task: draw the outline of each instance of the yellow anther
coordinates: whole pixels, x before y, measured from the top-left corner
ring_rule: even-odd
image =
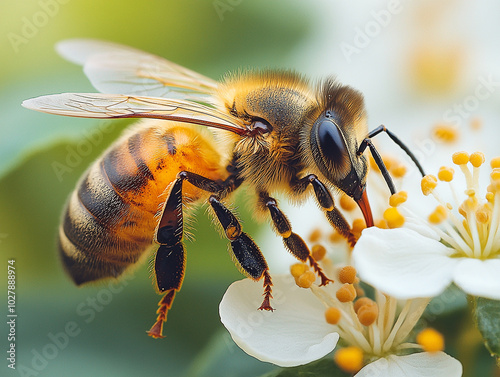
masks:
[[[422,193],[426,196],[427,196],[436,188],[437,184],[437,178],[433,175],[427,175],[422,178],[421,183],[421,187]]]
[[[470,119],[470,125],[471,129],[476,130],[482,129],[481,128],[483,123],[481,119],[477,117]]]
[[[433,212],[429,215],[428,219],[430,223],[435,224],[439,224],[443,222],[447,218],[448,214],[448,209],[441,205],[438,205]]]
[[[356,313],[357,313],[359,309],[363,306],[372,306],[377,304],[374,301],[367,297],[360,297],[360,298],[356,300],[353,306],[354,309]]]
[[[327,323],[334,325],[338,323],[341,317],[341,313],[339,309],[332,307],[330,307],[326,309],[325,314],[325,319]]]
[[[355,282],[356,276],[356,269],[352,266],[346,266],[339,270],[339,281],[344,284],[345,283],[352,284]]]
[[[404,177],[407,171],[407,170],[406,166],[402,164],[398,164],[391,169],[391,174],[393,177],[394,178],[400,178]]]
[[[438,124],[436,125],[435,125],[432,131],[433,136],[440,141],[446,143],[452,143],[456,141],[458,139],[459,135],[458,129],[454,126],[449,124]]]
[[[351,346],[337,350],[334,356],[334,360],[337,365],[344,371],[348,373],[355,373],[359,371],[363,366],[363,352],[360,348]]]
[[[488,192],[486,195],[486,199],[489,203],[493,203],[494,202],[495,194],[492,192]]]
[[[375,305],[363,305],[358,309],[357,314],[358,319],[363,326],[369,326],[373,323],[374,323],[378,316],[378,307],[375,303]]]
[[[314,272],[310,271],[306,271],[296,279],[296,283],[299,287],[304,288],[310,288],[315,281],[316,280],[316,276]]]
[[[483,224],[488,224],[490,220],[490,215],[491,211],[489,207],[486,204],[479,209],[477,210],[475,214],[477,222]]]
[[[470,163],[476,168],[481,166],[485,161],[485,157],[483,153],[481,152],[475,152],[470,155]]]
[[[375,226],[382,229],[388,229],[388,225],[385,219],[381,219],[376,221],[375,222]]]
[[[322,233],[321,229],[317,228],[310,233],[308,238],[310,243],[314,243],[318,242],[321,238],[322,237]]]
[[[329,238],[330,242],[334,243],[339,242],[346,239],[338,232],[336,231],[332,231],[334,232],[330,233]]]
[[[293,277],[296,278],[300,277],[303,274],[307,271],[309,270],[309,266],[303,263],[295,263],[297,264],[293,264],[290,268],[290,272]]]
[[[398,228],[404,225],[405,220],[404,216],[400,213],[396,207],[391,207],[387,209],[384,212],[383,216],[386,221],[388,226],[390,229],[397,228]]]
[[[357,234],[361,234],[362,230],[363,230],[366,228],[366,224],[364,219],[360,218],[356,218],[358,219],[354,219],[352,225],[352,233]]]
[[[327,252],[325,247],[324,246],[319,244],[316,244],[312,247],[311,252],[313,257],[316,261],[320,261],[325,257],[326,253]]]
[[[356,297],[356,291],[353,285],[351,284],[345,283],[344,285],[337,290],[336,295],[337,299],[341,302],[352,302]]]
[[[343,194],[340,198],[339,203],[340,201],[340,206],[343,210],[347,211],[351,211],[355,209],[357,207],[356,203],[352,198],[347,195]]]
[[[401,191],[391,195],[391,197],[389,199],[389,205],[392,207],[396,207],[403,203],[407,201],[407,198],[408,196],[406,191]]]
[[[462,152],[455,152],[452,156],[452,160],[454,164],[459,165],[463,165],[468,163],[469,161],[469,154],[466,152],[460,151]]]
[[[444,166],[440,167],[437,178],[441,181],[449,182],[452,181],[454,174],[454,169],[450,167],[447,167]]]
[[[425,352],[436,352],[444,350],[444,339],[443,335],[434,329],[430,328],[426,328],[419,333],[416,338],[417,343],[421,345]]]
[[[500,180],[500,168],[494,168],[490,174],[490,177],[492,181],[496,181]]]
[[[500,157],[496,157],[494,158],[490,161],[490,165],[492,169],[499,168],[500,168]]]

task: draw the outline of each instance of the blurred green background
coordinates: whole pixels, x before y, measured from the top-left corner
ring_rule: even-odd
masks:
[[[414,114],[419,114],[421,124],[427,124],[467,91],[462,66],[435,87],[410,88],[410,82],[403,93],[395,83],[406,71],[408,41],[415,41],[413,31],[406,29],[405,17],[380,30],[350,63],[340,47],[342,42],[353,43],[357,30],[374,18],[370,8],[356,14],[356,5],[346,6],[342,1],[186,0],[182,1],[80,0],[24,0],[16,2],[1,0],[0,136],[0,278],[5,288],[7,259],[16,259],[17,326],[16,331],[17,371],[8,370],[5,359],[0,366],[0,375],[69,376],[232,376],[236,367],[240,376],[254,376],[274,368],[243,356],[224,331],[218,319],[218,304],[228,285],[241,277],[228,256],[226,243],[213,229],[203,209],[196,214],[195,241],[187,243],[188,255],[187,275],[164,330],[167,339],[152,340],[144,333],[154,323],[158,297],[152,287],[148,262],[136,268],[124,282],[109,287],[105,284],[76,288],[65,274],[58,259],[55,244],[60,212],[80,175],[124,128],[128,122],[108,122],[52,116],[23,109],[20,104],[24,99],[50,93],[94,91],[79,67],[63,60],[54,52],[54,44],[61,39],[80,37],[100,38],[132,46],[159,55],[216,79],[241,67],[270,67],[293,68],[314,77],[325,74],[335,74],[365,92],[373,127],[392,118],[395,124],[408,121],[401,104],[417,98],[418,106],[429,106],[422,98],[438,98],[439,109],[423,114],[413,108],[409,122],[415,122]],[[59,164],[68,165],[66,160],[82,140],[93,140],[91,149],[59,176],[53,168]],[[258,238],[263,230],[253,222],[249,210],[240,205],[239,211],[247,231]],[[7,348],[6,326],[1,326],[1,349]],[[399,27],[398,40],[383,39]],[[6,300],[4,287],[0,295],[2,309]],[[388,72],[395,75],[386,81],[380,81]],[[378,9],[386,8],[386,2],[378,1]]]

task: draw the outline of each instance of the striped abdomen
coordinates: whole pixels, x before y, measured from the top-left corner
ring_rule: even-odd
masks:
[[[86,172],[71,195],[64,212],[59,231],[59,245],[63,263],[77,285],[106,277],[117,277],[130,265],[136,262],[152,243],[157,220],[156,215],[166,199],[168,185],[175,180],[177,173],[183,170],[191,171],[213,179],[220,179],[225,169],[221,168],[220,154],[214,149],[213,141],[209,134],[200,131],[196,126],[162,121],[145,121],[128,132],[109,148]],[[183,190],[184,197],[195,202],[208,194],[188,184]]]

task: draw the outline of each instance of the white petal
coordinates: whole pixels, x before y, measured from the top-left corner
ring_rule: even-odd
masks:
[[[379,229],[374,227],[364,230],[353,252],[353,261],[361,279],[383,292],[399,299],[406,299],[422,297],[432,297],[442,293],[451,282],[457,260],[447,257],[453,251],[436,240],[424,236],[412,230],[403,228],[393,229]]]
[[[369,377],[373,376],[396,377],[424,377],[435,376],[458,377],[462,376],[462,366],[459,361],[442,352],[432,353],[422,352],[404,356],[396,356],[392,355],[386,358],[382,358],[374,362],[367,365],[358,372],[354,377]]]
[[[475,296],[483,297],[495,300],[500,300],[500,259],[481,260],[468,258],[461,258],[460,261],[455,270],[454,279],[453,277],[455,283],[468,294]]]
[[[257,310],[262,300],[262,282],[255,282],[249,279],[240,280],[232,284],[226,292],[219,306],[221,321],[230,333],[236,344],[248,354],[262,361],[268,362],[285,367],[305,364],[318,359],[330,353],[335,347],[339,338],[338,334],[333,331],[334,327],[326,323],[324,319],[324,306],[309,290],[298,288],[290,275],[273,276],[273,294],[275,298],[271,303],[275,311],[269,312]]]

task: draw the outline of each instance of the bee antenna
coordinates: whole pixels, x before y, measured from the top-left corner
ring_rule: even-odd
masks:
[[[388,186],[392,194],[396,193],[395,187],[391,177],[380,155],[371,141],[371,137],[372,138],[382,132],[385,132],[398,146],[402,148],[411,159],[417,167],[422,176],[426,176],[423,168],[415,156],[405,144],[393,133],[387,129],[384,125],[380,125],[380,126],[369,132],[367,136],[361,143],[357,152],[358,156],[362,154],[366,149],[368,147]]]

